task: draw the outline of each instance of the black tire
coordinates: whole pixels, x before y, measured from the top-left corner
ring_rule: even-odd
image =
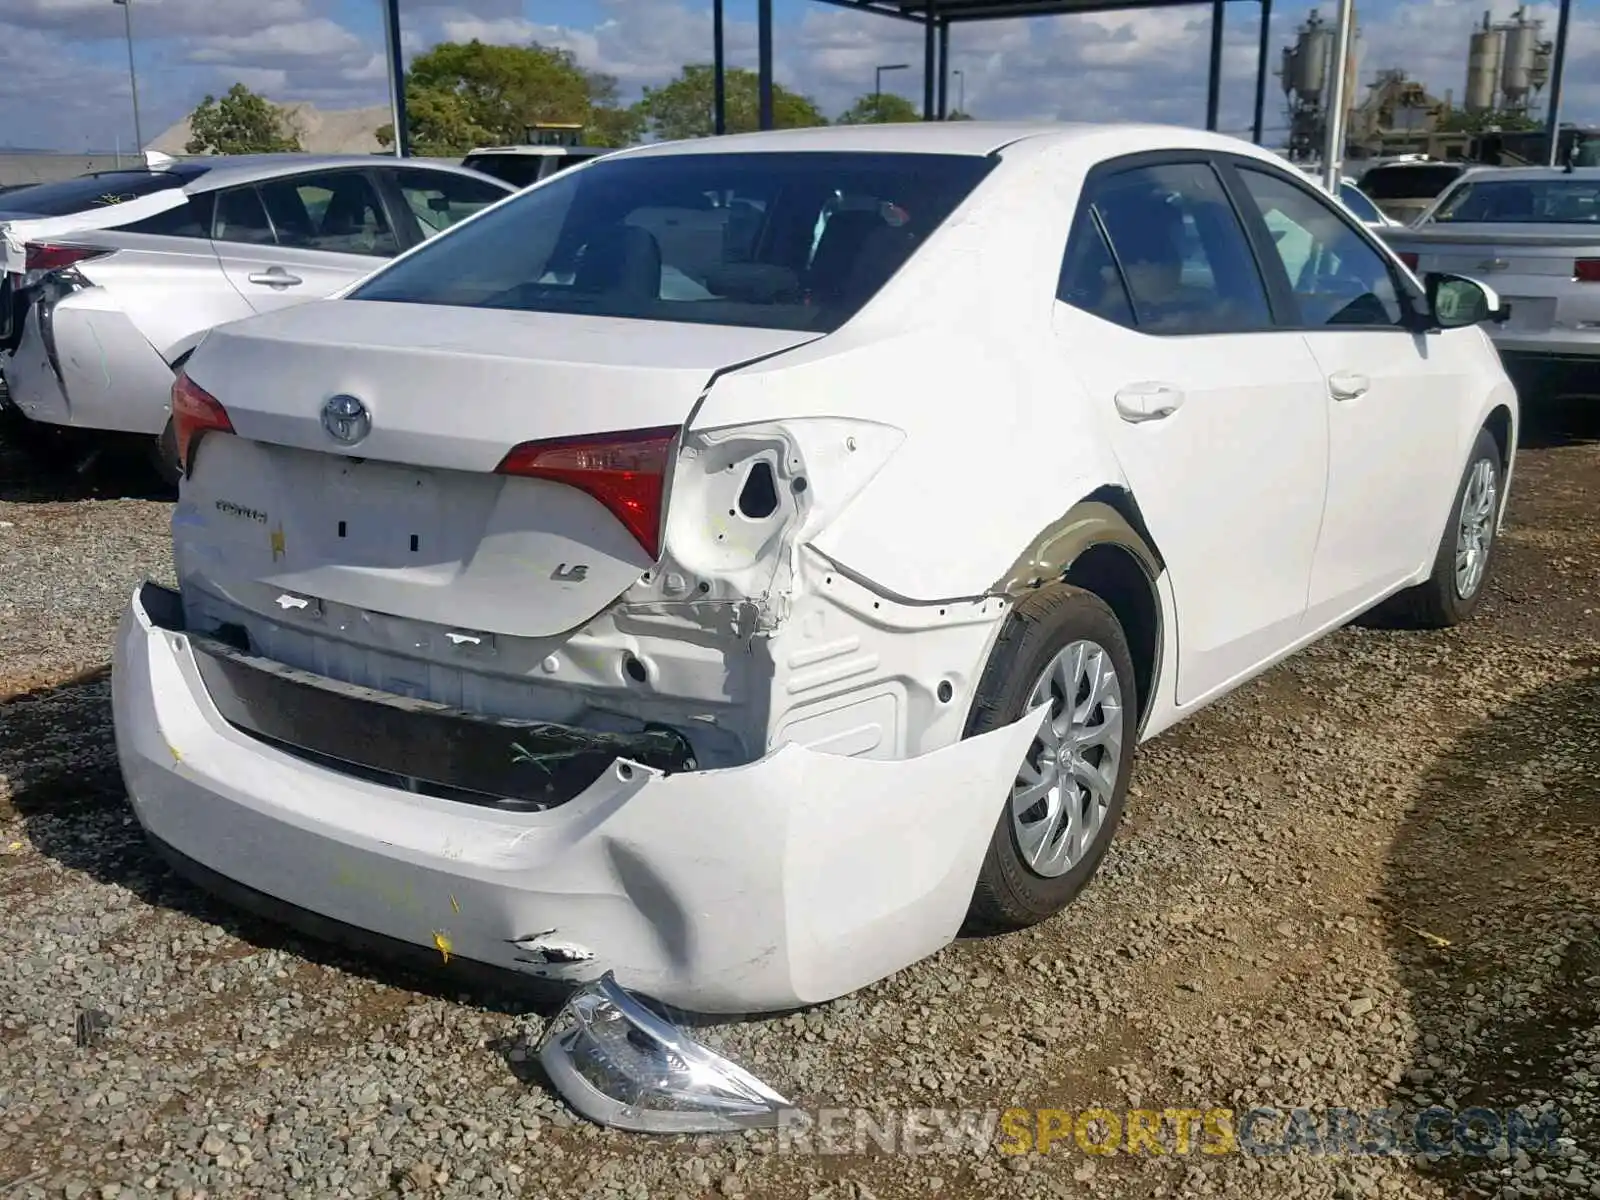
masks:
[[[1002,802],[1000,814],[980,871],[964,929],[967,934],[998,933],[1032,926],[1062,910],[1081,892],[1098,869],[1123,814],[1137,737],[1138,695],[1132,658],[1122,627],[1109,606],[1094,594],[1060,583],[1032,591],[1016,605],[996,643],[980,681],[965,733],[970,737],[1016,722],[1024,712],[1033,687],[1058,653],[1075,641],[1091,640],[1106,651],[1117,676],[1123,703],[1123,737],[1114,789],[1096,839],[1073,867],[1054,877],[1039,875],[1027,864],[1014,831],[1009,791]]]
[[[1498,541],[1495,524],[1504,488],[1504,470],[1501,449],[1487,429],[1479,431],[1458,484],[1449,519],[1439,541],[1431,575],[1426,582],[1397,594],[1385,607],[1385,615],[1413,627],[1435,629],[1452,627],[1471,617],[1479,606],[1486,591]],[[1469,484],[1480,463],[1485,463],[1492,474],[1496,511],[1490,518],[1485,549],[1485,562],[1477,584],[1467,596],[1461,595],[1456,578],[1456,544]]]
[[[176,438],[173,422],[169,420],[162,433],[150,443],[148,460],[152,469],[163,485],[174,490],[178,487],[182,472],[178,457]]]

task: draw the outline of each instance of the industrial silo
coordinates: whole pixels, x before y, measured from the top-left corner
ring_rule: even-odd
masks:
[[[1465,106],[1468,112],[1483,112],[1495,109],[1505,51],[1506,31],[1492,24],[1491,13],[1485,12],[1482,27],[1474,31],[1470,38],[1465,99]]]
[[[1542,22],[1527,17],[1525,8],[1519,8],[1510,21],[1503,26],[1504,35],[1500,77],[1500,88],[1506,108],[1525,109],[1531,95],[1543,85],[1548,75],[1548,49],[1539,38]]]

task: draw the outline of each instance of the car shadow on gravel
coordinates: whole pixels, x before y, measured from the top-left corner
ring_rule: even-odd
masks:
[[[136,499],[162,501],[175,500],[175,490],[165,485],[152,470],[142,443],[109,438],[91,442],[69,435],[61,436],[34,428],[12,412],[0,412],[0,503],[49,503],[85,500]]]
[[[1519,388],[1521,400],[1521,418],[1518,441],[1520,449],[1553,449],[1565,446],[1600,441],[1600,388],[1593,394],[1575,391],[1523,387]]]
[[[1404,826],[1390,848],[1382,897],[1388,937],[1416,1030],[1414,1059],[1393,1088],[1391,1103],[1414,1114],[1436,1104],[1459,1116],[1474,1106],[1495,1113],[1501,1122],[1501,1150],[1488,1153],[1493,1123],[1476,1121],[1453,1137],[1477,1147],[1421,1167],[1464,1195],[1587,1195],[1600,1180],[1600,1165],[1575,1165],[1541,1138],[1558,1136],[1538,1109],[1554,1098],[1561,1134],[1590,1154],[1600,1153],[1600,1098],[1592,1091],[1600,1070],[1600,662],[1588,662],[1583,677],[1518,699],[1462,738],[1428,772]],[[1527,1158],[1516,1158],[1511,1111],[1523,1106],[1521,1144]],[[1443,1124],[1436,1132],[1447,1145],[1453,1136]]]
[[[122,887],[150,906],[180,912],[264,951],[276,950],[390,987],[503,1012],[553,1014],[562,994],[533,979],[524,989],[502,975],[482,977],[457,958],[437,971],[393,961],[378,953],[351,952],[224,903],[174,872],[146,841],[129,807],[116,757],[110,706],[110,671],[103,668],[77,676],[57,686],[25,693],[0,703],[0,780],[9,785],[9,799],[0,798],[0,817],[10,808],[23,821],[28,841],[37,852],[101,884]]]

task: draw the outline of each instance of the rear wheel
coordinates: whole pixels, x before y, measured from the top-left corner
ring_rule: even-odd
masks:
[[[1426,628],[1447,628],[1468,619],[1482,602],[1495,545],[1496,527],[1503,490],[1503,469],[1500,448],[1486,429],[1479,432],[1460,481],[1449,521],[1438,545],[1432,573],[1426,582],[1399,594],[1390,607],[1396,616]]]
[[[1136,743],[1137,699],[1133,661],[1123,631],[1111,609],[1095,595],[1064,584],[1038,589],[1018,603],[999,639],[980,682],[967,732],[971,736],[1010,724],[1038,705],[1048,705],[1050,712],[1018,768],[985,857],[968,914],[967,932],[998,932],[1031,926],[1063,909],[1096,873],[1122,816]]]

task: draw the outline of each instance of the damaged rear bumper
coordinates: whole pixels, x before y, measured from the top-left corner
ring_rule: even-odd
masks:
[[[915,758],[891,761],[848,758],[787,745],[749,766],[670,774],[620,757],[574,799],[545,812],[505,811],[381,785],[286,753],[230,725],[212,701],[189,635],[151,620],[150,608],[176,608],[173,594],[148,583],[136,592],[119,628],[112,679],[117,752],[136,815],[147,833],[186,859],[264,896],[384,938],[433,949],[447,962],[460,958],[561,982],[592,982],[609,970],[621,986],[693,1012],[745,1013],[781,1010],[845,995],[933,953],[954,937],[964,917],[983,853],[1040,715]]]

